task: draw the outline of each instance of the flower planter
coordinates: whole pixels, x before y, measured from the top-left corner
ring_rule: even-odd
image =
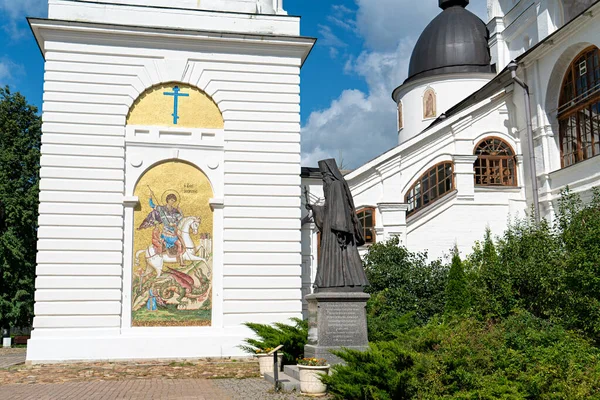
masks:
[[[323,366],[312,366],[302,365],[298,365],[300,381],[300,390],[302,394],[315,395],[324,395],[328,387],[320,381],[320,376],[328,374],[330,366],[329,365]]]
[[[273,373],[274,361],[273,363],[274,356],[266,354],[257,354],[256,357],[258,358],[260,371],[261,376],[268,372]],[[278,364],[281,368],[283,355],[278,353]]]

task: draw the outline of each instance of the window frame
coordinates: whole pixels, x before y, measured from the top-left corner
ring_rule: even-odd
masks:
[[[360,208],[356,210],[357,217],[361,223],[363,230],[363,236],[365,239],[365,245],[371,245],[376,243],[377,236],[376,233],[376,207],[366,206]],[[359,214],[367,211],[371,211],[372,223],[372,227],[368,228],[364,225],[363,221],[367,217],[361,218]],[[367,228],[371,230],[373,238],[371,242],[367,242],[366,239],[367,236],[366,233]]]
[[[600,155],[600,49],[593,45],[586,48],[574,57],[566,71],[560,88],[559,103],[557,118],[559,126],[559,144],[561,163],[561,168],[565,168],[594,157]],[[580,69],[581,61],[586,61],[585,81],[587,90],[578,95],[578,79],[581,80]],[[589,132],[586,128],[586,118],[589,122]],[[594,106],[596,110],[596,118],[594,118],[593,111]],[[592,83],[588,82],[590,77],[594,79]],[[591,69],[588,64],[591,59],[592,64]],[[569,87],[570,93],[566,94]],[[581,60],[582,56],[586,60]],[[589,137],[590,142],[586,141]],[[567,153],[566,149],[571,150]]]
[[[516,153],[511,145],[505,140],[496,136],[487,136],[478,142],[474,148],[474,155],[478,157],[473,165],[474,171],[474,185],[477,187],[518,187],[517,162]],[[490,160],[498,160],[502,162],[502,160],[507,160],[507,163],[512,160],[514,168],[512,176],[512,184],[487,184],[477,183],[477,178],[478,176],[476,162],[484,159],[487,163]],[[492,156],[490,155],[481,155],[477,154],[479,147],[486,142],[496,140],[502,143],[513,155]],[[481,177],[490,177],[493,175],[489,174],[485,175],[481,174]],[[509,169],[508,165],[506,168]]]
[[[435,170],[436,176],[436,182],[435,184],[436,192],[441,182],[450,181],[450,189],[441,194],[438,192],[434,198],[429,200],[427,204],[423,204],[410,210],[407,210],[407,217],[417,212],[428,207],[452,192],[456,189],[455,182],[455,170],[453,161],[447,160],[446,161],[442,161],[432,166],[419,176],[407,191],[404,197],[404,202],[410,206],[409,198],[412,192],[414,198],[414,190],[418,185],[422,183],[425,178],[430,176],[432,171]],[[449,165],[451,169],[450,177],[446,177],[442,180],[439,179],[438,167],[443,165],[446,169]],[[431,192],[433,186],[427,190],[427,193]],[[423,192],[418,193],[422,199],[423,197]]]

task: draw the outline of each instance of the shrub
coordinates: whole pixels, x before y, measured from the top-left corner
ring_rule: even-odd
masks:
[[[538,318],[525,311],[518,311],[499,323],[483,322],[474,318],[450,319],[444,323],[434,319],[424,326],[416,328],[392,341],[372,344],[368,352],[344,351],[336,352],[347,364],[333,367],[334,375],[322,378],[329,386],[331,392],[337,399],[403,399],[416,398],[439,399],[443,398],[470,399],[522,398],[555,399],[562,398],[579,399],[600,398],[600,388],[596,385],[600,380],[600,351],[583,339],[559,326]]]
[[[371,246],[364,259],[365,269],[370,285],[366,291],[372,295],[367,307],[370,340],[388,340],[395,336],[395,332],[399,329],[409,328],[417,324],[424,324],[433,316],[444,311],[445,296],[444,292],[448,272],[448,268],[438,261],[428,262],[426,253],[411,253],[404,247],[399,245],[399,238],[393,238],[386,242],[377,243]]]
[[[276,322],[273,326],[269,325],[253,323],[243,324],[256,333],[257,338],[250,338],[243,340],[246,344],[239,347],[250,354],[256,354],[258,349],[274,348],[282,344],[283,364],[286,365],[295,364],[297,359],[302,358],[304,353],[304,348],[308,339],[308,322],[294,317],[292,320],[294,324],[290,325]]]

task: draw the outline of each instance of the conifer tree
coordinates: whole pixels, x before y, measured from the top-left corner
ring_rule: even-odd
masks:
[[[0,89],[0,327],[29,327],[32,321],[35,271],[38,206],[41,128],[41,119],[35,106],[30,105],[20,93],[12,93],[7,86]]]
[[[467,290],[468,284],[462,261],[457,247],[455,247],[453,251],[452,263],[449,271],[448,280],[446,287],[446,298],[445,313],[448,315],[460,315],[467,311],[470,305],[468,289]]]

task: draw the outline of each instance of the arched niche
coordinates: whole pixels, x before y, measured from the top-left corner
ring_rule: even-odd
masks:
[[[142,175],[135,186],[134,194],[140,201],[134,211],[133,224],[131,299],[131,327],[172,327],[211,326],[212,318],[213,253],[212,249],[213,227],[213,213],[209,201],[213,196],[212,186],[206,175],[198,168],[190,164],[176,160],[169,160],[153,166]]]
[[[425,91],[423,95],[423,120],[429,119],[434,119],[437,115],[437,100],[436,93],[433,88],[428,87]]]
[[[223,129],[224,123],[222,113],[212,98],[196,87],[184,83],[172,82],[153,86],[141,94],[131,107],[126,120],[127,125],[157,126],[166,127],[193,128]]]

